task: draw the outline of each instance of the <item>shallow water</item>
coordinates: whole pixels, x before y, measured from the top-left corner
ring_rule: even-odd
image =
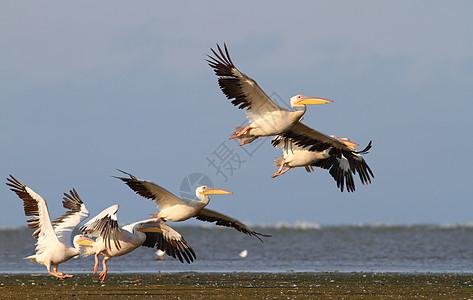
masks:
[[[147,273],[166,272],[350,272],[455,273],[473,273],[473,227],[469,225],[443,226],[438,225],[386,226],[332,226],[328,227],[306,224],[289,226],[281,225],[253,227],[255,231],[273,235],[262,243],[257,239],[227,228],[188,226],[178,226],[172,224],[185,238],[197,254],[197,260],[190,264],[183,264],[172,258],[166,256],[164,261],[155,261],[155,250],[142,247],[125,256],[112,258],[108,264],[111,273],[130,272],[143,272]],[[22,258],[34,253],[34,240],[31,236],[32,230],[25,228],[0,229],[0,273],[46,273],[45,267]],[[90,272],[94,266],[93,257],[74,259],[60,265],[60,270],[72,273],[81,273]],[[248,257],[242,259],[238,254],[244,249],[248,249]]]

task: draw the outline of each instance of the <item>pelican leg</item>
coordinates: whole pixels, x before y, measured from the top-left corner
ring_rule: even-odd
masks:
[[[285,163],[285,159],[282,159],[281,164],[279,168],[271,177],[272,178],[274,178],[281,174],[282,173],[280,173],[283,168]]]
[[[248,133],[248,131],[252,128],[250,127],[252,126],[248,125],[244,127],[239,131],[234,132],[232,136],[228,139],[232,139],[237,138]]]
[[[55,273],[59,275],[63,278],[67,278],[75,276],[71,274],[67,274],[60,272],[57,270],[58,266],[59,265],[54,266],[56,265],[53,265],[54,274]]]
[[[93,275],[96,275],[99,263],[98,256],[98,254],[95,254],[95,260],[94,271]]]
[[[295,167],[288,167],[282,171],[279,175],[281,175],[288,171],[289,170]]]
[[[157,214],[157,218],[163,221],[163,222],[167,221],[161,216],[161,212]]]
[[[103,264],[103,271],[99,274],[99,278],[101,282],[102,284],[106,276],[107,272],[107,267],[106,262],[109,258],[108,257],[104,257],[102,264]]]
[[[165,218],[161,216],[161,212],[159,213],[150,214],[151,217],[154,218],[162,220],[164,222],[166,222]]]
[[[56,267],[52,267],[55,269],[53,273],[50,269],[50,266],[47,266],[48,273],[53,276],[57,278],[58,279],[63,279],[64,277],[58,274],[57,275],[56,268],[57,270],[57,265]]]
[[[280,169],[275,173],[272,175],[272,179],[273,178],[275,177],[283,174],[294,167],[287,167],[286,165],[286,169],[285,169],[281,171],[280,170],[282,169]]]
[[[252,137],[254,138],[250,138],[243,141],[238,144],[240,146],[251,143],[252,142],[258,138],[259,137]]]

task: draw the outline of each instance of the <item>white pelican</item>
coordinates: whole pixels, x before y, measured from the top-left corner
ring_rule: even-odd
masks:
[[[99,275],[100,282],[103,282],[107,273],[107,262],[110,258],[120,256],[128,253],[141,246],[152,247],[156,246],[161,250],[165,251],[169,256],[178,257],[182,263],[184,258],[188,263],[194,260],[196,256],[193,250],[179,233],[168,226],[161,219],[149,219],[140,221],[121,227],[118,226],[117,217],[118,205],[113,205],[103,211],[80,228],[81,231],[88,236],[97,237],[96,241],[89,241],[81,240],[78,242],[81,246],[81,254],[85,256],[95,255],[94,276],[97,272],[99,263],[98,256],[103,254],[104,258],[102,262],[103,270]]]
[[[230,58],[226,45],[224,44],[225,54],[217,44],[218,53],[211,49],[215,57],[207,56],[211,59],[207,61],[214,70],[216,75],[219,77],[218,82],[222,91],[231,102],[240,109],[246,109],[245,111],[250,124],[244,127],[236,127],[234,133],[229,139],[237,138],[243,141],[238,144],[243,145],[252,142],[259,137],[264,136],[271,136],[280,134],[286,131],[299,122],[306,110],[306,105],[331,103],[333,101],[321,98],[307,97],[300,95],[295,96],[290,99],[290,104],[295,111],[290,111],[275,104],[264,92],[255,81],[239,71],[234,65]]]
[[[186,220],[193,217],[201,221],[216,222],[216,225],[231,227],[246,234],[254,236],[263,242],[260,236],[270,237],[265,235],[252,230],[238,220],[214,211],[205,208],[209,202],[208,195],[219,194],[232,194],[231,192],[219,189],[211,188],[205,186],[201,186],[196,189],[196,195],[200,201],[184,198],[179,198],[165,189],[152,182],[141,180],[129,173],[119,170],[117,170],[123,173],[129,175],[130,178],[116,177],[124,182],[136,193],[141,196],[152,200],[156,203],[160,213],[151,215],[166,221],[170,221],[177,222]]]
[[[48,273],[59,279],[74,276],[57,271],[58,265],[80,254],[78,242],[83,237],[79,236],[74,237],[73,242],[74,246],[71,245],[72,232],[78,224],[88,217],[89,213],[84,204],[77,193],[74,189],[69,192],[71,194],[64,194],[63,203],[64,208],[69,209],[65,214],[55,220],[51,223],[46,201],[31,189],[21,183],[10,174],[6,184],[11,187],[11,190],[17,194],[19,198],[23,200],[24,210],[26,216],[34,216],[28,222],[28,227],[37,230],[33,233],[33,237],[37,239],[36,248],[36,254],[24,258],[29,260],[46,266]],[[51,265],[53,269],[51,272]]]
[[[321,151],[309,151],[307,147],[302,147],[295,144],[289,139],[277,135],[271,142],[274,147],[282,149],[283,153],[283,158],[276,158],[275,162],[275,166],[279,168],[272,176],[273,178],[283,174],[294,167],[305,167],[306,171],[310,172],[316,167],[327,169],[337,183],[337,187],[343,192],[345,185],[348,192],[355,192],[355,185],[352,174],[354,174],[358,171],[362,184],[370,183],[370,175],[373,176],[372,172],[360,154],[366,154],[371,147],[371,141],[366,148],[359,152],[355,152],[354,146],[358,146],[358,144],[352,142],[348,139],[331,136],[332,138],[340,141],[346,145],[351,151],[349,154],[350,160],[343,153],[339,153],[331,148]]]
[[[224,51],[217,45],[218,52],[211,49],[215,57],[207,56],[211,59],[208,60],[209,66],[213,68],[218,78],[219,85],[222,91],[233,104],[241,109],[245,109],[247,117],[251,123],[247,127],[237,128],[232,138],[236,137],[243,140],[240,145],[253,142],[258,136],[279,135],[293,141],[297,146],[306,147],[310,151],[317,151],[321,152],[330,148],[330,153],[340,158],[344,156],[348,161],[351,168],[356,170],[362,178],[362,182],[370,182],[369,174],[374,177],[366,164],[360,165],[357,159],[357,152],[341,141],[307,127],[299,122],[306,109],[304,104],[317,104],[328,103],[333,101],[320,98],[309,98],[299,95],[291,98],[291,104],[296,112],[291,112],[276,105],[262,90],[255,81],[240,72],[234,65],[230,58],[226,45],[224,43]]]

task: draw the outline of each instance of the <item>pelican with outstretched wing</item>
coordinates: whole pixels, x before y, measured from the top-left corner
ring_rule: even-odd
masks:
[[[333,101],[321,98],[310,97],[306,97],[302,95],[296,95],[290,99],[290,104],[294,111],[283,108],[274,103],[258,85],[254,80],[239,71],[235,66],[230,58],[226,45],[224,43],[224,52],[218,44],[217,51],[210,49],[215,57],[209,56],[208,63],[218,77],[218,83],[222,91],[231,102],[240,109],[245,109],[246,115],[250,124],[244,127],[236,127],[234,133],[229,139],[237,138],[242,140],[238,145],[243,145],[252,142],[259,137],[266,136],[272,136],[280,134],[286,131],[299,122],[306,110],[306,105],[331,103]]]
[[[130,178],[116,177],[124,182],[136,193],[141,196],[153,200],[156,204],[160,212],[152,215],[164,221],[170,221],[177,222],[186,220],[193,217],[201,221],[216,222],[216,225],[231,227],[243,233],[254,236],[261,240],[260,236],[269,237],[269,235],[261,234],[250,229],[238,220],[217,212],[205,208],[209,202],[209,195],[218,194],[231,194],[231,192],[219,189],[211,188],[205,186],[201,186],[196,189],[196,195],[199,201],[185,198],[179,198],[159,185],[151,182],[139,179],[127,172],[120,170],[119,171],[128,175]]]
[[[307,172],[313,171],[313,167],[317,167],[328,170],[330,174],[336,182],[338,187],[343,193],[345,185],[347,191],[351,192],[355,191],[355,185],[353,175],[358,171],[362,184],[370,183],[369,173],[372,177],[372,172],[360,154],[366,154],[371,147],[371,141],[366,148],[359,152],[355,152],[354,146],[358,146],[358,144],[352,142],[348,139],[331,136],[331,138],[335,139],[345,144],[352,151],[350,155],[350,161],[345,157],[343,153],[338,153],[331,148],[321,151],[309,151],[307,147],[298,146],[289,139],[277,135],[271,142],[273,147],[282,149],[283,154],[283,158],[276,158],[275,162],[275,166],[279,168],[272,176],[273,178],[283,174],[289,170],[296,167],[305,167]]]
[[[149,219],[140,221],[121,227],[118,226],[117,215],[119,205],[113,205],[103,211],[80,228],[84,234],[93,237],[97,237],[96,241],[90,240],[81,240],[78,242],[81,246],[81,254],[85,256],[95,255],[94,276],[97,272],[99,261],[98,256],[103,254],[104,258],[102,262],[103,269],[99,276],[100,281],[104,282],[107,272],[107,262],[110,258],[124,255],[136,249],[141,246],[150,247],[156,247],[172,257],[177,258],[182,262],[186,261],[188,263],[192,262],[196,257],[193,250],[179,233],[170,227],[163,221],[159,219]]]
[[[365,150],[358,152],[351,146],[346,144],[344,140],[332,137],[319,132],[299,122],[286,132],[281,134],[285,141],[290,141],[294,146],[304,147],[304,150],[322,152],[328,149],[328,154],[341,160],[346,159],[352,172],[353,173],[358,172],[362,184],[366,184],[371,183],[371,179],[374,175],[367,163],[359,154],[363,154],[371,148],[371,140]]]
[[[24,210],[26,216],[33,216],[28,221],[28,227],[37,230],[33,233],[33,237],[37,239],[36,248],[36,254],[24,258],[29,260],[46,266],[48,273],[60,279],[74,276],[57,271],[58,265],[80,254],[78,241],[86,238],[82,236],[74,236],[73,245],[71,244],[72,232],[77,226],[80,223],[90,215],[75,189],[69,191],[69,194],[64,193],[63,205],[68,211],[62,216],[51,222],[46,201],[42,197],[10,175],[6,184],[11,187],[11,190],[17,194],[19,198],[23,200]]]

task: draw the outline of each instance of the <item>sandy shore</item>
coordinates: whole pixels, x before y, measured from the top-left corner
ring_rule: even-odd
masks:
[[[157,297],[155,298],[192,299],[198,298],[205,299],[214,298],[227,299],[239,297],[248,298],[263,298],[274,299],[279,298],[292,299],[296,298],[349,299],[425,298],[430,299],[473,299],[473,275],[404,274],[340,273],[299,273],[291,274],[241,273],[217,274],[185,273],[187,274],[109,274],[103,284],[99,283],[96,276],[80,274],[65,280],[57,280],[48,275],[0,275],[0,298],[23,299],[28,297],[32,299],[61,298],[70,299],[113,298],[120,299]]]

